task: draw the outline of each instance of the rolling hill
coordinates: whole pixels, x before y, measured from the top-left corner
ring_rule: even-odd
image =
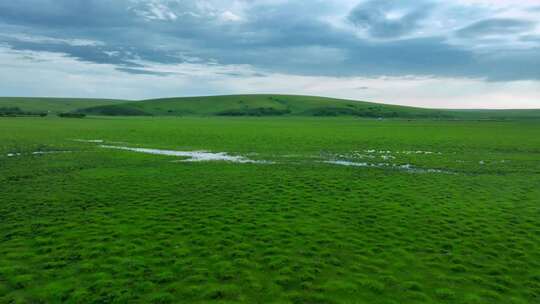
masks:
[[[540,119],[540,109],[532,110],[459,110],[435,109],[401,106],[360,101],[311,96],[289,95],[232,95],[154,99],[93,107],[82,109],[78,111],[89,115],[148,116],[299,116],[351,116],[376,118],[380,117],[387,118],[419,118],[442,119],[495,119],[499,120],[510,119]]]
[[[121,115],[176,116],[281,116],[285,115],[296,116],[349,116],[372,117],[445,117],[450,118],[446,111],[380,104],[367,102],[311,96],[283,95],[229,95],[225,96],[214,96],[156,99],[110,105],[92,107],[79,110],[79,112],[92,115]]]
[[[6,97],[0,98],[0,108],[17,107],[25,111],[30,111],[56,113],[66,112],[81,113],[89,115],[120,116],[309,116],[322,117],[347,116],[373,118],[408,118],[483,120],[540,120],[540,109],[526,110],[456,110],[420,108],[359,101],[312,96],[258,94],[260,95],[232,95],[170,98],[135,101],[108,99],[47,98],[25,98],[21,97],[13,98]]]

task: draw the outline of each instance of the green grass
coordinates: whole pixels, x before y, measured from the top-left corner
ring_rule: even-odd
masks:
[[[180,302],[271,303],[536,303],[540,298],[540,139],[540,124],[526,121],[513,122],[364,120],[352,118],[316,118],[288,117],[260,118],[93,117],[77,120],[53,118],[0,118],[0,303],[176,303]],[[204,150],[228,152],[263,160],[273,160],[275,164],[240,164],[220,162],[175,162],[178,158],[98,148],[98,144],[77,142],[71,139],[102,139],[108,142],[126,142],[128,146],[181,150]],[[422,168],[436,168],[453,172],[417,174],[400,170],[337,166],[319,162],[331,158],[376,162],[410,163]],[[395,159],[385,160],[377,152],[374,159],[361,158],[367,149],[392,151]],[[32,156],[32,151],[69,150],[73,152]],[[399,154],[395,151],[430,151],[434,154]],[[7,153],[22,153],[8,158]]]
[[[17,97],[0,97],[0,108],[9,107],[19,107],[22,111],[37,112],[47,112],[56,113],[69,112],[88,107],[101,106],[110,105],[127,101],[108,99],[96,99],[74,98],[39,98]]]

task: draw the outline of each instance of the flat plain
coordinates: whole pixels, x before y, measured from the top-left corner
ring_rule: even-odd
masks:
[[[0,119],[0,303],[237,303],[538,303],[540,299],[540,126],[536,121],[469,121],[366,119],[353,117],[318,118],[304,117],[91,117],[75,119],[17,117]],[[103,148],[103,145],[176,151],[211,151],[240,156],[253,162],[194,162],[182,157]]]

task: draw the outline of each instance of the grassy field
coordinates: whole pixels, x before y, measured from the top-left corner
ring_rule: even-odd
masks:
[[[534,122],[414,121],[284,117],[264,118],[198,117],[92,117],[85,119],[34,118],[0,118],[0,299],[0,303],[237,303],[538,303],[540,298],[540,124]],[[206,150],[244,157],[259,163],[209,162],[184,162],[185,158],[105,148],[100,145],[186,151]]]

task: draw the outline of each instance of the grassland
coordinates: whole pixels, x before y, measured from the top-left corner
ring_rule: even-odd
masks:
[[[0,303],[211,303],[538,303],[540,299],[540,124],[534,122],[365,120],[354,118],[313,118],[291,117],[257,118],[207,117],[93,117],[85,119],[33,118],[0,118]],[[181,158],[99,148],[100,143],[77,141],[73,139],[102,140],[107,144],[186,151],[205,150],[241,155],[273,163],[179,162]],[[386,168],[341,166],[323,163],[330,159],[378,163],[411,164],[418,168],[444,170],[440,173]],[[60,153],[32,154],[50,151],[65,151]]]

